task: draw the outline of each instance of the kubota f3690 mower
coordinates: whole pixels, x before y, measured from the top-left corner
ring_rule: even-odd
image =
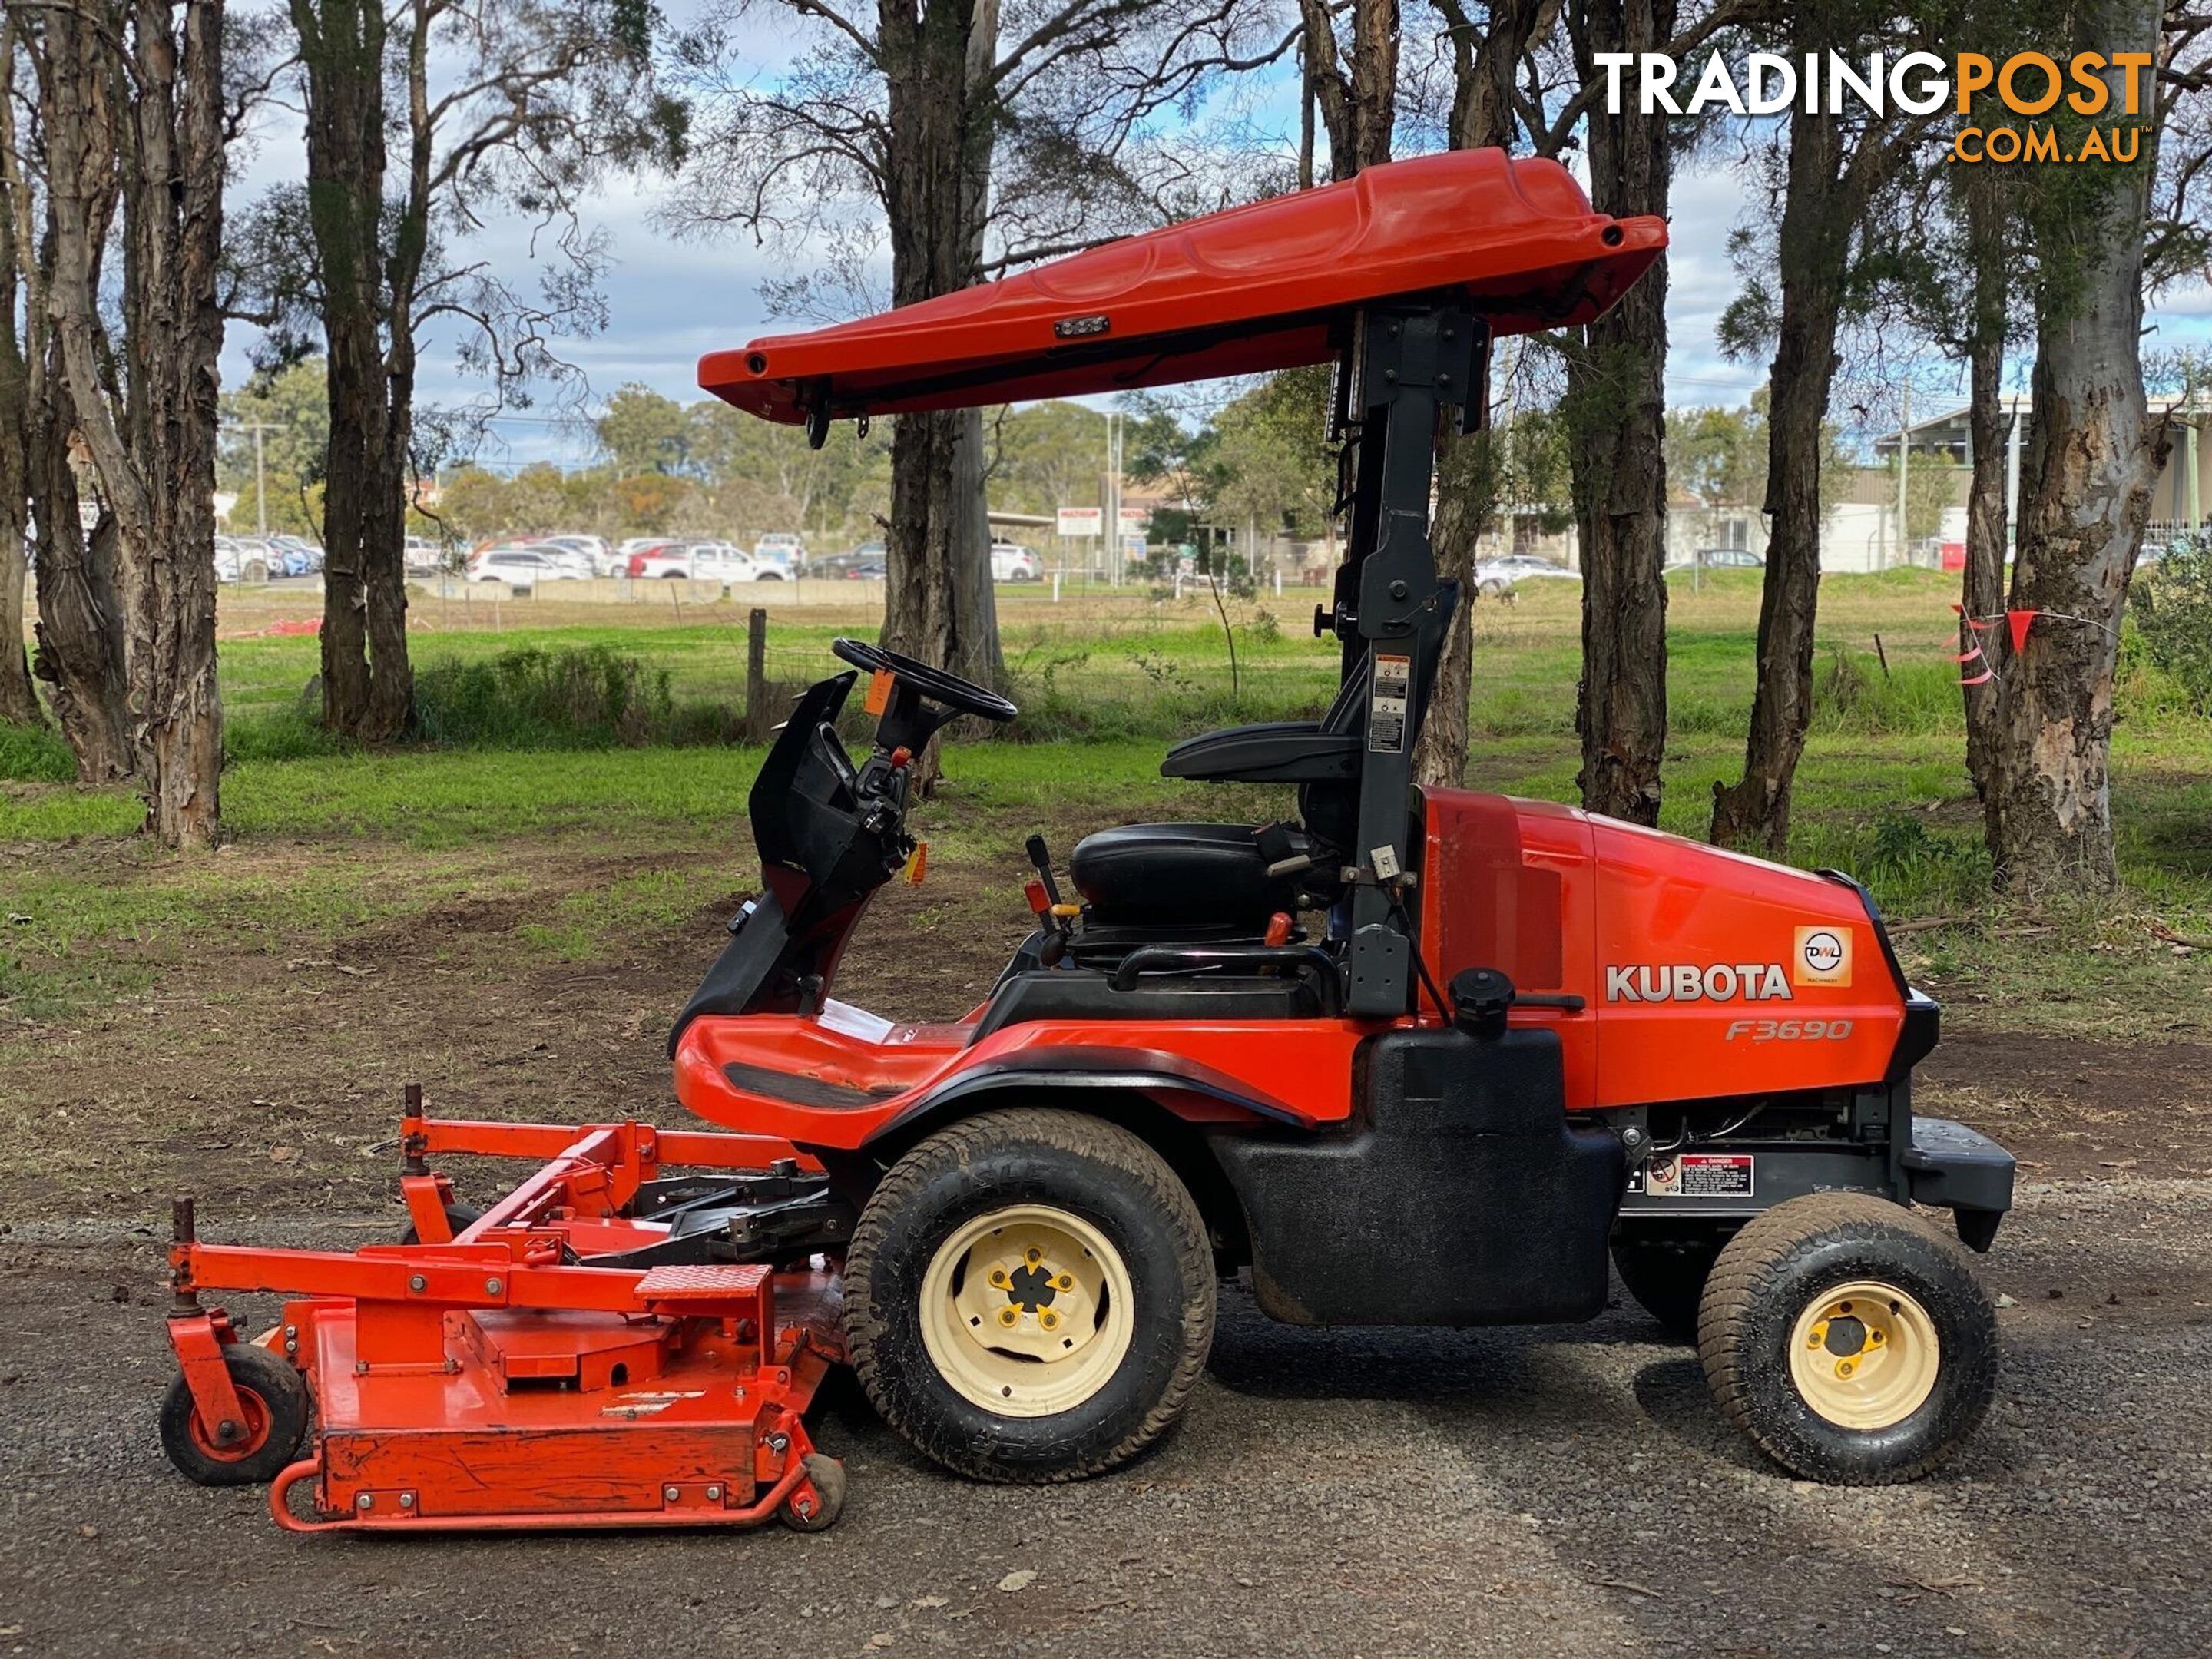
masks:
[[[1169,776],[1273,787],[1297,811],[1279,823],[1130,824],[1075,846],[1067,901],[1042,840],[1030,842],[1036,921],[984,1002],[957,1024],[896,1024],[833,998],[841,957],[872,894],[908,863],[911,761],[949,721],[1015,715],[997,693],[869,643],[836,643],[849,667],[799,696],[750,797],[764,883],[671,1034],[678,1098],[726,1133],[405,1121],[410,1238],[343,1255],[204,1246],[180,1213],[171,1335],[184,1367],[163,1419],[172,1456],[201,1480],[275,1480],[274,1508],[295,1528],[828,1522],[842,1473],[810,1446],[802,1413],[826,1365],[848,1360],[885,1419],[944,1466],[985,1480],[1057,1481],[1112,1469],[1173,1425],[1206,1361],[1219,1279],[1245,1271],[1265,1312],[1301,1324],[1463,1326],[1588,1320],[1606,1305],[1609,1263],[1668,1334],[1697,1342],[1719,1407],[1785,1468],[1823,1481],[1893,1482],[1930,1469],[1977,1425],[1995,1386],[1995,1317],[1959,1243],[1985,1250],[2011,1198],[2013,1160],[1978,1133],[1912,1112],[1911,1070],[1937,1039],[1937,1007],[1907,985],[1864,889],[1543,803],[1412,785],[1411,761],[1459,590],[1438,577],[1426,526],[1439,422],[1480,423],[1493,338],[1595,318],[1661,253],[1662,225],[1596,215],[1558,166],[1473,151],[1375,167],[1351,181],[1189,222],[885,316],[708,356],[701,383],[737,406],[826,435],[834,421],[1334,362],[1349,555],[1315,629],[1338,642],[1341,689],[1318,720],[1213,732],[1170,751]],[[531,1157],[544,1167],[481,1215],[459,1208],[429,1159],[454,1152]],[[198,1297],[221,1289],[292,1291],[279,1324],[252,1344]],[[875,739],[856,763],[836,722],[862,684]],[[1912,1207],[1951,1211],[1956,1241]]]

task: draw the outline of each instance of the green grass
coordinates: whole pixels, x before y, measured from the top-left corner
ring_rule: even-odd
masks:
[[[0,997],[18,1011],[63,1010],[127,994],[209,940],[327,940],[475,884],[528,879],[527,860],[604,857],[648,866],[554,897],[523,927],[532,949],[577,963],[604,956],[632,921],[676,922],[712,893],[747,884],[742,824],[762,750],[726,742],[744,682],[743,609],[686,607],[683,623],[629,614],[605,624],[420,635],[416,659],[445,741],[355,753],[323,738],[301,696],[318,660],[311,637],[227,640],[221,658],[228,717],[223,811],[234,848],[210,860],[165,860],[135,842],[141,809],[128,790],[76,788],[66,750],[52,733],[0,729],[0,914],[30,916],[0,933]],[[2163,1010],[2212,1018],[2203,955],[2175,956],[2150,930],[2212,931],[2212,726],[2139,659],[2124,666],[2112,784],[2125,890],[2090,912],[1994,901],[1976,803],[1964,772],[1948,581],[1929,572],[1825,581],[1814,717],[1796,784],[1791,861],[1854,871],[1894,918],[1957,920],[1905,938],[1911,962],[2027,1023],[2123,1017],[2153,1030]],[[1333,652],[1291,625],[1314,595],[1237,606],[1239,684],[1232,693],[1221,629],[1208,606],[1133,598],[1060,606],[1026,594],[1003,614],[1010,679],[1024,715],[1012,737],[949,750],[945,791],[916,819],[937,856],[1013,868],[1029,830],[1045,825],[1060,850],[1086,825],[1154,816],[1264,819],[1291,810],[1285,793],[1176,784],[1158,775],[1164,743],[1220,724],[1312,714],[1334,691]],[[1470,784],[1552,799],[1575,799],[1578,596],[1564,584],[1536,584],[1517,605],[1479,607]],[[1715,785],[1736,776],[1754,672],[1757,578],[1730,574],[1670,596],[1670,737],[1662,828],[1700,836]],[[858,627],[795,612],[773,617],[769,672],[787,687],[834,669],[828,641]],[[580,704],[562,662],[597,665]],[[684,708],[724,712],[686,729]]]

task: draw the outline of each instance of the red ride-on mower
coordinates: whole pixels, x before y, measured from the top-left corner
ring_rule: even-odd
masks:
[[[1492,338],[1595,318],[1660,254],[1663,226],[1597,216],[1557,165],[1468,151],[1372,168],[1351,181],[1200,220],[878,318],[708,357],[701,382],[736,405],[825,437],[833,421],[1334,362],[1349,551],[1316,630],[1338,641],[1340,690],[1320,719],[1211,732],[1170,751],[1167,775],[1288,789],[1296,816],[1267,824],[1178,823],[1105,829],[1072,850],[1068,900],[1041,838],[1030,842],[1036,922],[981,1006],[953,1024],[897,1024],[833,999],[840,958],[873,893],[908,863],[911,759],[951,720],[1015,716],[998,694],[871,643],[836,641],[848,668],[801,694],[750,797],[764,883],[671,1034],[678,1097],[693,1114],[738,1133],[405,1121],[410,1238],[346,1255],[202,1246],[180,1217],[172,1338],[185,1366],[163,1420],[172,1456],[198,1480],[277,1479],[274,1507],[290,1527],[827,1523],[842,1474],[808,1445],[802,1414],[826,1365],[848,1359],[887,1422],[945,1467],[986,1480],[1060,1481],[1114,1468],[1173,1425],[1206,1361],[1218,1279],[1246,1271],[1265,1312],[1301,1324],[1462,1326],[1588,1320],[1605,1307],[1609,1263],[1670,1336],[1696,1340],[1721,1409],[1784,1468],[1824,1481],[1893,1482],[1932,1468],[1978,1423],[1995,1386],[1995,1317],[1960,1244],[1986,1250],[2011,1200],[2012,1158],[1979,1134],[1911,1111],[1911,1071],[1937,1039],[1936,1005],[1907,986],[1865,890],[1549,804],[1412,785],[1411,761],[1459,589],[1438,578],[1426,524],[1438,422],[1480,424]],[[429,1159],[451,1152],[528,1157],[544,1167],[481,1216],[460,1210]],[[226,1288],[296,1294],[258,1347],[197,1297]],[[836,724],[863,676],[875,739],[856,763]],[[1911,1207],[1950,1210],[1955,1241]],[[313,1450],[289,1463],[313,1401]]]

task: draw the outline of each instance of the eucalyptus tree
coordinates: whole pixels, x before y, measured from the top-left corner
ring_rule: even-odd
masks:
[[[489,379],[495,403],[527,402],[533,382],[574,379],[554,349],[556,337],[592,331],[605,321],[596,283],[607,248],[580,212],[584,194],[613,169],[672,163],[681,152],[684,113],[653,82],[652,9],[634,0],[286,0],[306,116],[306,186],[279,189],[258,205],[234,264],[237,310],[268,329],[264,357],[276,362],[319,349],[327,356],[330,441],[324,472],[325,602],[320,640],[322,720],[329,730],[374,742],[402,736],[413,719],[403,544],[416,477],[435,463],[451,433],[415,407],[419,359],[426,330],[443,330],[461,363]],[[496,270],[469,241],[489,220],[517,216],[550,252],[531,284]]]
[[[112,578],[112,614],[120,617],[120,680],[130,763],[147,801],[146,829],[166,846],[210,845],[218,837],[222,728],[215,660],[214,491],[225,146],[236,134],[223,73],[224,11],[221,0],[106,0],[101,3],[24,12],[38,78],[50,256],[43,295],[54,367],[73,424],[44,435],[66,446],[85,483],[95,485],[103,522],[91,541],[102,548]],[[110,305],[101,264],[111,238],[122,258]]]
[[[777,309],[819,318],[936,298],[1017,267],[1210,206],[1200,186],[1204,175],[1162,139],[1218,79],[1279,57],[1292,36],[1267,31],[1258,0],[726,0],[690,41],[685,58],[701,118],[669,222],[690,234],[745,234],[790,260],[815,259],[805,276],[770,285]],[[982,486],[988,455],[979,411],[901,415],[892,429],[885,642],[980,681],[1002,671],[991,592]],[[787,58],[763,74],[756,52],[768,33],[789,44]],[[876,281],[887,262],[888,295]]]

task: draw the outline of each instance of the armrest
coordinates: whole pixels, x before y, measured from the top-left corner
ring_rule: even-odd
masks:
[[[1363,741],[1361,733],[1326,733],[1314,722],[1276,722],[1229,728],[1188,739],[1170,749],[1160,769],[1164,776],[1214,781],[1308,782],[1356,781],[1360,775]]]

